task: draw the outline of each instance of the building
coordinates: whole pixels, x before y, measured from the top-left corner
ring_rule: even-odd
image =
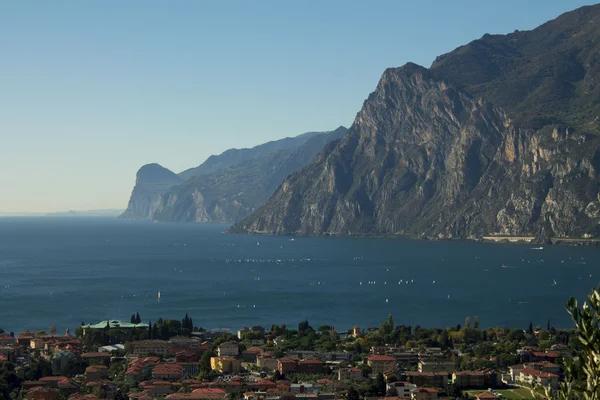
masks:
[[[184,369],[181,365],[174,363],[163,363],[155,366],[152,370],[152,378],[157,380],[172,381],[176,381],[183,378],[184,374]]]
[[[242,359],[246,361],[256,363],[257,359],[257,356],[263,353],[263,349],[260,347],[252,346],[254,347],[250,347],[242,352]]]
[[[453,373],[455,370],[455,362],[452,360],[420,360],[418,366],[419,372],[442,372]]]
[[[377,374],[381,373],[382,374],[387,371],[397,371],[397,363],[395,358],[390,356],[384,355],[374,355],[369,357],[368,358],[367,363],[372,370],[373,374]]]
[[[96,324],[92,324],[82,325],[84,335],[91,330],[98,329],[106,329],[108,326],[108,329],[119,329],[123,330],[128,329],[148,329],[149,325],[144,323],[136,324],[124,321],[114,320],[105,320]]]
[[[298,360],[296,359],[291,358],[287,357],[285,357],[278,360],[278,369],[280,373],[280,374],[284,375],[292,373],[296,373],[298,368]]]
[[[525,369],[525,366],[522,364],[519,364],[511,366],[508,368],[511,381],[512,382],[514,382],[520,379],[520,374],[521,370]]]
[[[455,384],[461,389],[471,388],[475,389],[480,388],[487,388],[485,373],[481,371],[456,371],[452,376],[452,380],[453,384]]]
[[[436,389],[432,388],[418,388],[411,392],[411,399],[414,400],[433,400],[437,399],[437,397],[438,393]]]
[[[17,340],[12,336],[7,334],[0,334],[0,346],[13,346],[17,344]]]
[[[243,334],[251,332],[261,337],[265,335],[265,330],[263,327],[259,326],[254,326],[250,327],[244,327],[238,330],[237,334],[238,338],[238,339],[242,339]]]
[[[237,357],[239,353],[239,347],[237,343],[233,342],[225,342],[218,347],[218,356],[221,357]]]
[[[157,355],[163,357],[167,356],[167,351],[169,346],[168,342],[160,340],[142,340],[138,341],[132,342],[128,344],[129,349],[129,353],[137,357],[141,357],[149,355]]]
[[[448,385],[448,380],[449,375],[444,372],[425,372],[409,371],[405,373],[407,380],[411,383],[415,384],[419,387],[437,387],[442,388]]]
[[[231,373],[236,374],[241,371],[241,362],[233,357],[211,357],[211,368],[216,371],[222,373]]]
[[[355,337],[355,338],[360,336],[361,334],[361,330],[360,326],[354,326],[352,329],[352,336]]]
[[[93,361],[108,362],[112,356],[108,353],[104,352],[87,352],[89,353],[85,353],[81,354],[81,358],[87,361]]]
[[[402,399],[410,399],[413,391],[417,389],[417,385],[407,382],[394,382],[386,385],[386,389],[389,391],[395,391],[398,397]]]
[[[319,374],[323,373],[324,369],[324,365],[322,361],[318,359],[312,358],[308,358],[310,359],[305,359],[298,362],[297,372],[300,373],[315,374]]]
[[[520,376],[519,381],[526,383],[532,386],[538,386],[549,387],[553,389],[558,389],[558,380],[559,376],[555,374],[526,368],[520,371]]]
[[[85,374],[87,382],[93,382],[108,379],[108,367],[101,365],[93,365],[95,366],[90,366],[86,368]]]
[[[343,381],[359,381],[365,379],[362,374],[362,370],[359,368],[340,368],[338,371],[338,380]]]
[[[274,370],[278,369],[278,360],[271,356],[269,355],[264,354],[260,355],[257,355],[256,359],[256,363],[258,367],[267,369],[272,370]]]
[[[35,334],[34,332],[26,331],[22,332],[20,332],[18,336],[16,341],[17,345],[21,346],[30,347],[30,342],[32,338],[34,338]]]

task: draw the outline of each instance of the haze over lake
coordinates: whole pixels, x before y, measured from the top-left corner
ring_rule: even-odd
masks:
[[[478,316],[482,327],[496,326],[527,327],[530,321],[545,327],[549,318],[554,327],[571,327],[570,319],[563,306],[571,294],[582,298],[598,283],[600,254],[597,248],[544,246],[544,250],[534,250],[532,245],[496,244],[454,241],[416,241],[399,239],[253,236],[223,234],[226,225],[154,223],[103,218],[22,218],[0,218],[0,328],[11,331],[47,329],[51,323],[60,331],[85,323],[109,319],[128,319],[132,313],[139,312],[144,322],[162,317],[181,319],[187,311],[198,327],[237,329],[246,325],[296,324],[306,318],[312,325],[331,324],[341,331],[354,326],[377,326],[391,313],[397,323],[434,327],[453,326],[463,323],[466,316]]]

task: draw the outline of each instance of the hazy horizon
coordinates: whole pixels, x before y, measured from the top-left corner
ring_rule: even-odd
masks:
[[[155,162],[177,173],[202,163],[207,157],[230,148],[252,147],[258,144],[311,131],[329,131],[341,125],[350,127],[364,100],[375,87],[384,70],[411,61],[428,67],[435,58],[488,33],[499,34],[531,29],[563,13],[591,3],[583,1],[507,1],[497,4],[467,0],[451,3],[434,1],[406,2],[284,2],[268,1],[252,3],[238,1],[206,2],[111,1],[99,2],[58,1],[50,3],[0,2],[0,33],[2,37],[1,91],[0,176],[5,195],[0,198],[0,213],[39,213],[126,208],[137,171],[143,164]]]

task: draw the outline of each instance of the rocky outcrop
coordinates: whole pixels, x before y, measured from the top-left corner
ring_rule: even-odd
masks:
[[[136,175],[136,181],[135,186],[132,192],[128,206],[126,210],[121,216],[121,218],[130,219],[145,219],[148,215],[152,206],[154,196],[182,182],[184,180],[171,171],[155,163],[142,166]]]
[[[225,167],[221,167],[210,173],[202,174],[183,181],[179,176],[176,184],[157,190],[139,192],[137,184],[132,195],[129,208],[122,217],[136,219],[148,219],[156,221],[183,222],[204,222],[233,223],[247,216],[265,201],[288,175],[309,164],[315,156],[330,142],[341,138],[347,130],[344,126],[330,132],[310,133],[294,138],[283,139],[280,143],[271,142],[243,152],[242,158],[248,156],[245,161],[239,162],[239,157],[229,155],[224,158],[211,158],[207,160],[208,166],[205,170],[212,170],[217,165],[230,165]],[[287,148],[294,142],[298,147]],[[237,152],[239,150],[231,150],[225,153]],[[266,152],[272,148],[276,151]]]
[[[600,30],[594,22],[600,15],[600,5],[573,11],[530,32],[518,32],[505,36],[487,36],[439,58],[429,70],[413,64],[385,71],[375,91],[369,96],[343,140],[326,148],[310,166],[288,177],[262,208],[231,228],[230,232],[281,234],[372,235],[399,235],[434,238],[476,238],[495,233],[500,234],[537,237],[598,235],[600,200],[599,194],[600,144],[597,125],[600,100],[600,89],[593,85],[600,79],[598,64]]]

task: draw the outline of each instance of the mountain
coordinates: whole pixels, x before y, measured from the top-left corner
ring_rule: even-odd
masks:
[[[138,219],[148,215],[153,197],[154,196],[169,188],[182,182],[183,179],[171,171],[155,163],[143,165],[138,171],[136,175],[136,182],[130,198],[128,206],[120,218],[129,219]]]
[[[599,175],[600,171],[600,29],[596,22],[600,16],[600,6],[591,6],[570,12],[531,31],[500,35],[487,35],[438,58],[429,69],[412,64],[386,70],[373,93],[368,97],[348,132],[340,142],[330,144],[308,167],[288,176],[262,208],[231,228],[229,232],[252,233],[324,235],[397,235],[432,238],[477,238],[492,234],[533,235],[539,238],[598,236],[600,219]]]
[[[250,160],[260,158],[281,150],[290,150],[299,147],[313,137],[323,134],[325,132],[308,132],[295,137],[288,137],[278,140],[265,143],[252,148],[236,149],[230,149],[218,155],[212,155],[203,163],[197,167],[188,169],[178,174],[185,180],[189,179],[195,176],[206,175],[217,171],[221,169],[237,165]]]
[[[137,191],[138,183],[134,189],[128,210],[122,217],[132,219],[148,219],[158,221],[183,222],[215,222],[232,223],[247,216],[265,201],[288,175],[309,164],[312,160],[330,141],[341,139],[348,129],[340,127],[331,132],[309,133],[275,142],[270,142],[251,149],[234,149],[210,158],[195,170],[204,172],[183,181],[182,177],[171,173],[177,177],[177,182],[153,191],[146,190],[141,193]]]

